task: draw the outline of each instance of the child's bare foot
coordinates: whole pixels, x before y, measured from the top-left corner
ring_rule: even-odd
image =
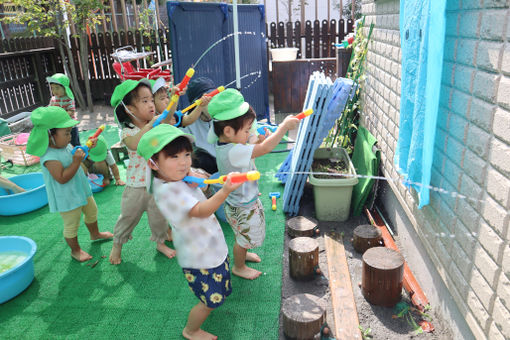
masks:
[[[250,262],[254,262],[258,263],[261,262],[261,259],[256,253],[248,252],[246,254],[246,261]]]
[[[80,249],[79,252],[71,252],[71,256],[76,260],[80,262],[88,261],[88,260],[92,259],[92,256]]]
[[[173,240],[172,235],[172,230],[170,229],[168,229],[167,234],[167,241],[171,241],[170,242]]]
[[[170,248],[163,243],[158,243],[157,246],[157,250],[166,256],[171,259],[172,258],[176,256],[176,252],[175,250]]]
[[[119,245],[113,244],[111,252],[109,258],[110,263],[114,265],[117,265],[121,263],[121,257],[122,245]]]
[[[232,269],[233,274],[246,279],[253,280],[259,277],[262,273],[259,271],[249,267],[245,266],[242,268],[238,269],[235,265]]]
[[[218,339],[218,337],[201,329],[199,329],[191,334],[186,328],[184,328],[182,334],[184,338],[192,340],[214,340]]]
[[[93,235],[90,236],[90,237],[92,241],[100,239],[108,239],[113,237],[114,235],[110,232],[106,231],[108,232],[98,232],[97,234]]]

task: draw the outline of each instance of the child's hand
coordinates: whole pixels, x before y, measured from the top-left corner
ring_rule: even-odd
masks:
[[[223,190],[227,192],[228,193],[230,193],[239,188],[243,183],[232,183],[229,175],[240,174],[239,172],[232,172],[227,175],[227,179],[223,186]]]
[[[117,179],[115,179],[115,185],[118,186],[124,186],[126,183],[122,180],[119,178]]]
[[[209,103],[211,101],[212,97],[205,95],[204,94],[201,98],[201,102],[199,106],[203,108],[204,107],[206,107]]]
[[[300,120],[296,118],[294,116],[288,115],[281,124],[287,131],[290,130],[296,129],[299,126]]]
[[[80,148],[78,148],[75,152],[73,156],[73,162],[80,162],[85,158],[85,154],[83,150]]]
[[[97,138],[90,138],[87,140],[90,140],[92,144],[90,148],[95,148],[97,145]]]
[[[211,175],[204,171],[203,172],[199,172],[191,170],[190,170],[187,175],[189,176],[206,179],[210,177],[210,176]],[[186,184],[192,188],[194,188],[198,187],[198,183],[190,182]],[[204,188],[207,189],[207,187]]]

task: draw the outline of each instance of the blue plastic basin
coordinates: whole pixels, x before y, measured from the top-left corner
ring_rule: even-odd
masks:
[[[98,178],[93,180],[89,178],[88,179],[92,192],[94,193],[102,191],[104,189],[103,185],[103,181],[104,177],[102,174],[95,174]]]
[[[30,238],[19,236],[0,236],[0,254],[20,253],[27,254],[25,259],[12,268],[0,273],[0,304],[5,302],[20,294],[22,292],[30,285],[34,278],[34,270],[33,257],[37,248],[36,243]]]
[[[222,203],[220,207],[216,210],[215,214],[218,219],[224,222],[227,222],[224,210],[224,204]],[[221,189],[223,185],[219,184],[210,184],[215,192]],[[219,178],[219,174],[218,172],[211,175],[210,179],[215,179]]]
[[[0,215],[5,216],[17,215],[26,213],[40,208],[48,204],[48,199],[42,173],[38,172],[35,172],[12,177],[8,178],[10,180],[19,186],[25,189],[27,191],[16,194],[8,194],[5,189],[0,188]]]

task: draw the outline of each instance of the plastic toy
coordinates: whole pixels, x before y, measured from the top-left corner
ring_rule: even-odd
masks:
[[[0,188],[0,216],[9,216],[23,214],[40,208],[48,204],[48,199],[42,173],[38,172],[34,172],[9,178],[8,179],[27,191],[15,194],[10,194],[4,189]]]
[[[262,124],[258,124],[257,131],[260,135],[265,135],[266,133],[265,129],[267,129],[274,133],[276,131],[277,127],[276,125]]]
[[[306,117],[311,115],[312,113],[313,115],[313,109],[308,109],[296,115],[295,118],[300,119],[300,120]]]
[[[99,192],[103,190],[105,186],[103,182],[104,178],[105,177],[101,174],[89,174],[88,177],[89,184],[93,193]]]
[[[91,148],[92,147],[92,143],[91,139],[96,138],[104,131],[105,127],[105,125],[101,125],[92,136],[88,138],[87,143],[86,141],[85,146],[75,146],[73,150],[71,152],[72,156],[78,149],[82,149],[83,150],[85,154],[85,159],[88,155],[88,152]]]
[[[221,86],[218,87],[218,88],[206,94],[206,96],[211,97],[213,97],[219,93],[225,90],[225,87]],[[197,99],[195,102],[184,109],[183,108],[182,113],[184,113],[192,109],[198,105],[199,105],[203,102],[202,101],[201,99]]]
[[[218,178],[214,179],[211,178],[207,179],[190,176],[183,177],[183,181],[190,183],[197,183],[199,187],[204,187],[209,184],[224,184],[228,177],[230,177],[232,183],[241,183],[247,181],[252,181],[260,179],[260,173],[257,171],[249,171],[249,172],[232,175],[223,175]]]
[[[280,197],[281,196],[280,192],[270,192],[269,195],[272,201],[272,210],[275,211],[276,209],[276,199]]]

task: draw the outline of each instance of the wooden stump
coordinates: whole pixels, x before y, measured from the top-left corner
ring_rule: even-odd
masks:
[[[363,254],[367,249],[374,247],[382,246],[382,233],[379,228],[368,224],[360,225],[354,229],[353,234],[353,246],[355,250],[359,253]]]
[[[404,258],[399,252],[385,247],[376,247],[368,249],[364,254],[363,259],[362,284],[362,293],[366,300],[375,305],[380,305],[390,307],[394,306],[400,300],[401,296],[404,268]]]
[[[319,234],[318,221],[314,219],[301,216],[297,216],[288,220],[286,224],[287,224],[287,232],[289,236],[293,238],[296,237],[310,237],[315,236]]]
[[[318,266],[319,258],[319,244],[317,240],[307,237],[298,237],[293,239],[289,243],[289,262],[290,276],[297,280],[309,280],[314,278],[316,267]]]
[[[283,322],[283,329],[286,336],[291,339],[313,339],[316,334],[320,332],[321,327],[326,320],[326,312],[320,302],[320,298],[310,294],[298,294],[290,297],[285,300],[282,306]]]

